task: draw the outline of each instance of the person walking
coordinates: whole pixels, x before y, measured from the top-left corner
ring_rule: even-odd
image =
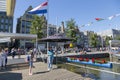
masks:
[[[26,60],[28,62],[29,66],[29,75],[32,75],[33,74],[32,70],[33,66],[33,61],[34,55],[33,50],[30,50],[28,53]]]
[[[8,48],[5,48],[4,51],[5,63],[5,67],[6,69],[7,62],[8,50]]]
[[[3,69],[5,69],[5,56],[3,51],[1,47],[0,50],[0,70]]]
[[[50,47],[47,53],[48,57],[47,60],[48,66],[48,70],[49,72],[52,68],[53,61],[54,57],[54,53],[51,47]]]

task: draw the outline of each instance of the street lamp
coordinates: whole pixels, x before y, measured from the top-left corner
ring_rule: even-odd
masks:
[[[38,27],[36,28],[37,30],[37,34],[36,32],[37,37],[36,38],[36,48],[37,50],[37,46],[38,42],[37,41],[38,37],[37,39],[38,35]]]
[[[103,49],[103,37],[101,37],[102,45],[102,51]]]

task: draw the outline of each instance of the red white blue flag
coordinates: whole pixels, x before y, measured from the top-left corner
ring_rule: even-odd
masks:
[[[42,14],[47,13],[47,8],[48,2],[45,2],[43,3],[29,11],[28,13],[31,14]]]

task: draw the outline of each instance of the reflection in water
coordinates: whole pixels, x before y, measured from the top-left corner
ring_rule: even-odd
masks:
[[[120,80],[120,74],[115,74],[102,71],[103,70],[110,71],[118,73],[120,73],[120,64],[113,64],[113,68],[106,68],[93,66],[87,65],[85,65],[87,66],[81,64],[75,63],[73,63],[81,66],[86,66],[85,67],[84,68],[72,66],[73,65],[67,65],[69,64],[65,65],[67,69],[69,69],[71,71],[75,72],[84,76],[85,77],[89,77],[93,79],[94,80]],[[101,71],[93,70],[85,68],[86,67],[89,67],[97,69],[101,69]]]
[[[113,72],[117,72],[120,73],[120,64],[113,64],[112,72],[113,70]]]
[[[98,71],[89,69],[88,68],[86,73],[89,74],[93,74],[91,75],[87,75],[93,79],[98,80],[120,80],[120,75],[109,73]],[[120,64],[115,64],[114,63],[113,68],[105,68],[101,67],[89,66],[90,67],[100,69],[114,72],[119,73],[120,73]]]

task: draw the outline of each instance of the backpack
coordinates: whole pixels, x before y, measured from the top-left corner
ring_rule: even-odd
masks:
[[[27,61],[30,61],[30,56],[28,54],[27,59]]]
[[[30,60],[30,56],[28,54],[25,60],[27,62],[31,61]]]

